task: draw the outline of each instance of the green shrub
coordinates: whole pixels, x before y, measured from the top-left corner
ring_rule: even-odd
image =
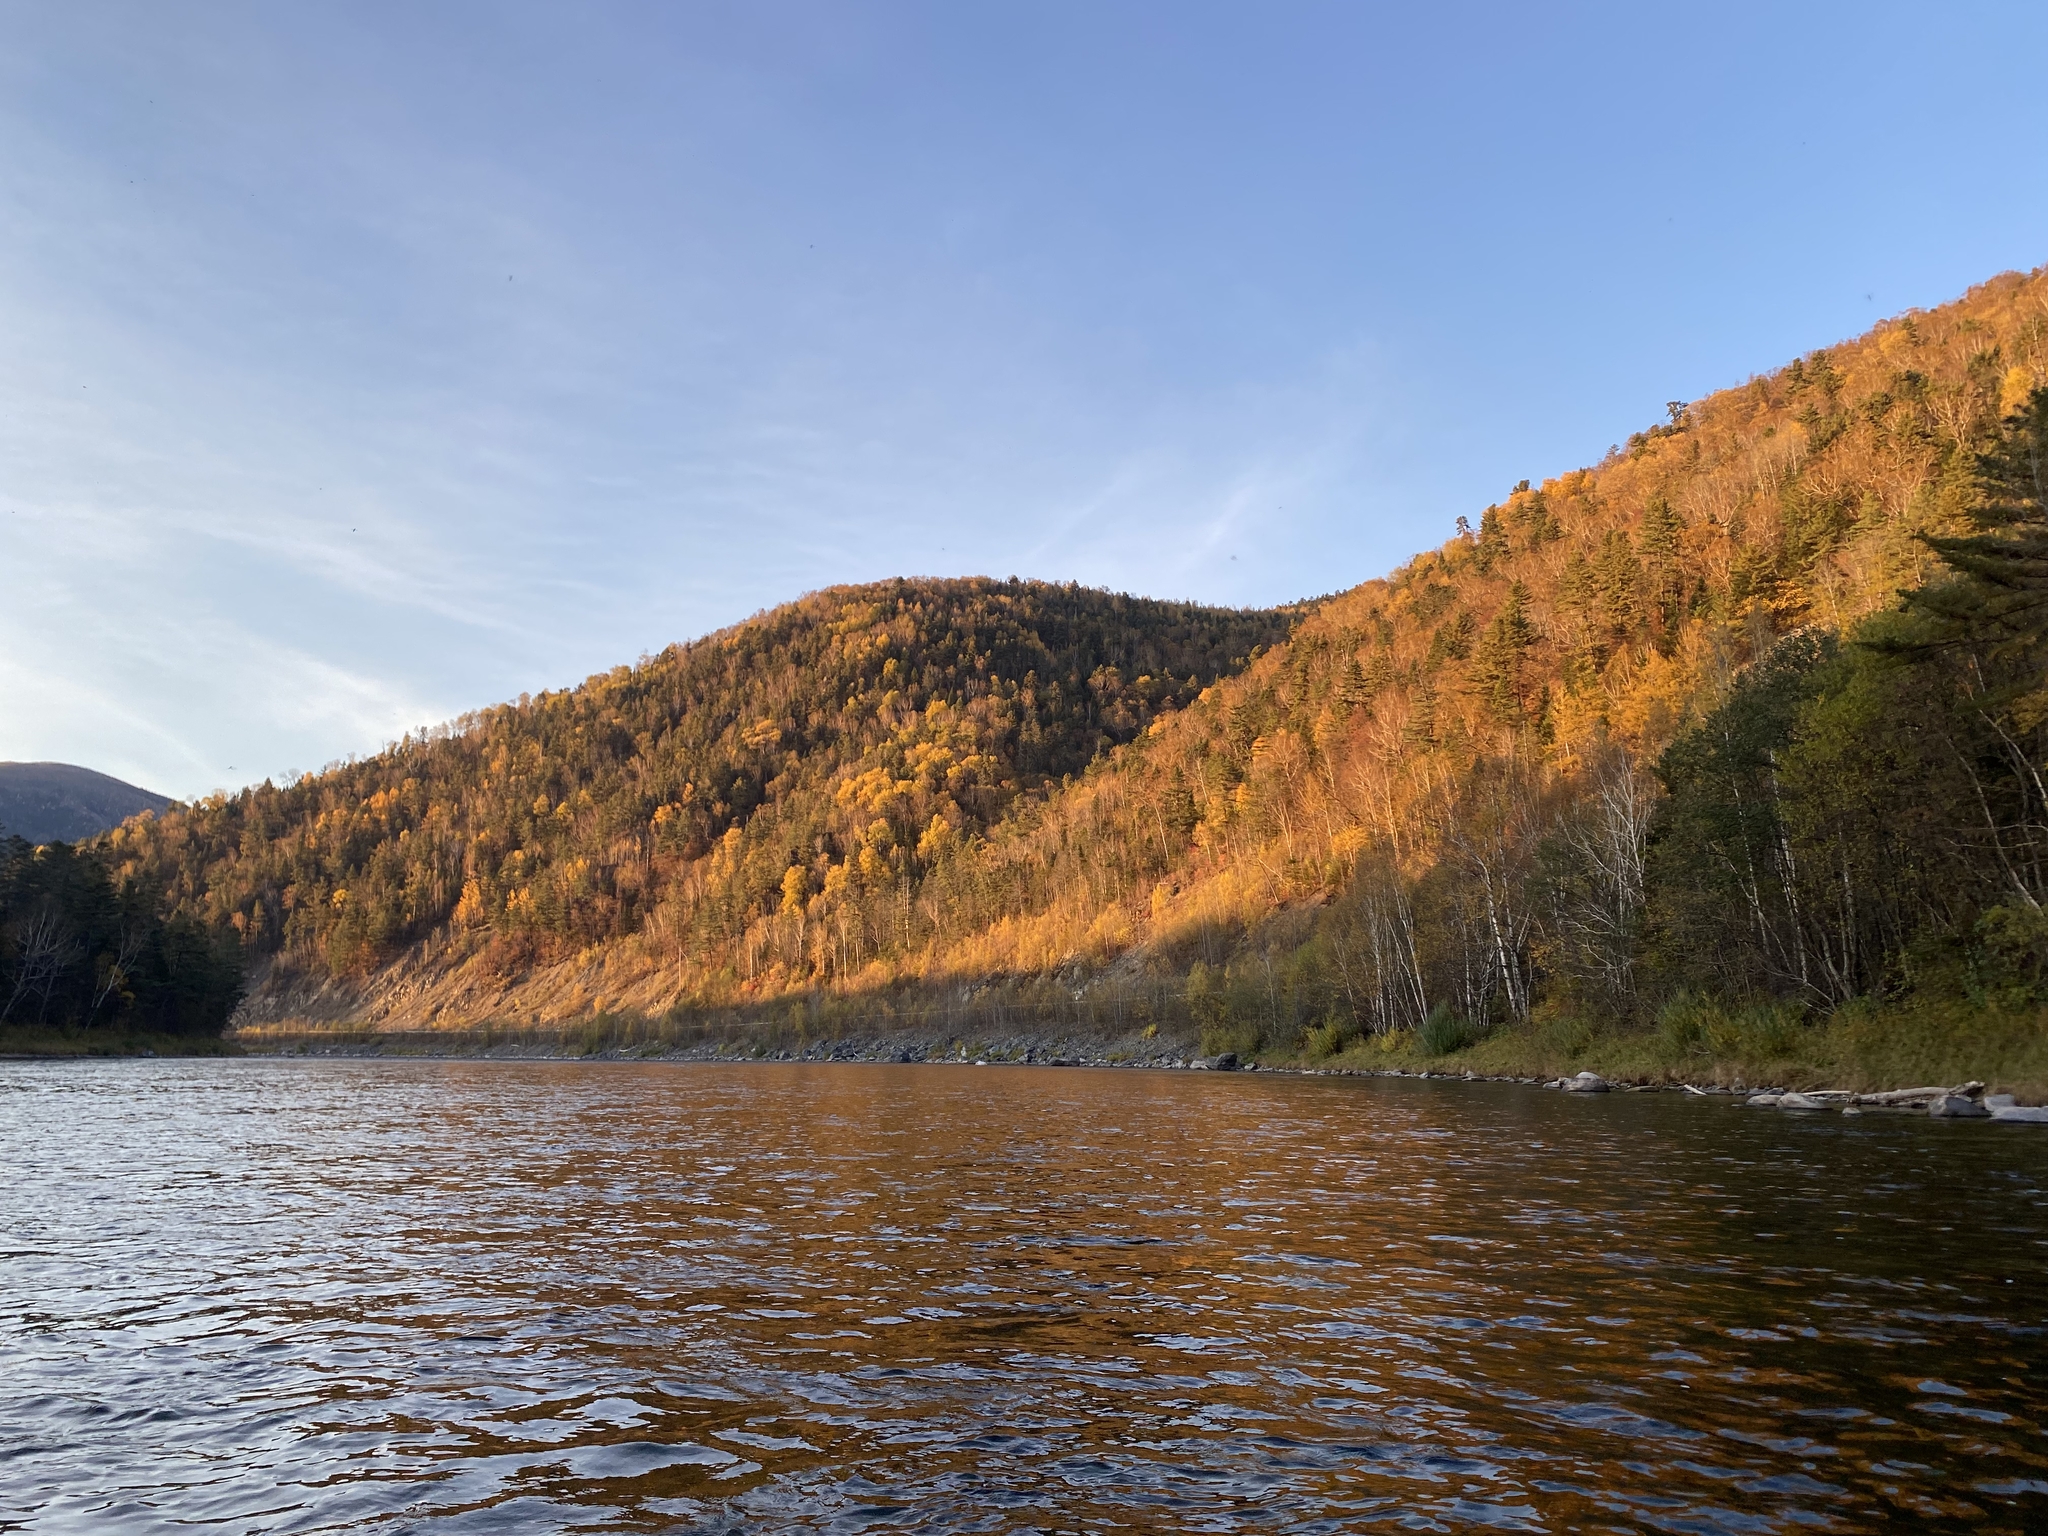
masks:
[[[1592,1047],[1596,1034],[1594,1026],[1579,1014],[1541,1008],[1532,1020],[1534,1041],[1546,1058],[1561,1058],[1566,1061],[1578,1060]]]
[[[1791,1003],[1766,1003],[1746,1006],[1727,1016],[1725,1024],[1709,1030],[1709,1040],[1721,1054],[1764,1060],[1775,1060],[1794,1054],[1803,1036],[1804,1008]]]
[[[1479,1033],[1469,1021],[1451,1009],[1448,1004],[1440,1003],[1431,1009],[1416,1031],[1417,1042],[1425,1056],[1442,1056],[1461,1050],[1475,1042]]]
[[[1304,1050],[1309,1059],[1322,1060],[1338,1054],[1351,1044],[1359,1035],[1359,1028],[1355,1020],[1332,1014],[1322,1022],[1309,1028],[1304,1034]]]
[[[1228,1052],[1244,1056],[1253,1056],[1264,1042],[1258,996],[1248,977],[1197,963],[1188,977],[1185,994],[1189,1010],[1200,1027],[1201,1054],[1212,1056]]]
[[[1227,1017],[1203,1026],[1200,1032],[1200,1048],[1203,1055],[1212,1056],[1228,1052],[1247,1057],[1254,1055],[1262,1043],[1262,1035],[1256,1018]]]
[[[2039,910],[2000,905],[1987,909],[1976,923],[1976,932],[1987,954],[2002,977],[2019,981],[2023,988],[2038,988],[2048,970],[2048,915]]]
[[[1702,1054],[1710,1049],[1710,1031],[1724,1021],[1725,1016],[1718,1006],[1687,990],[1681,990],[1668,1001],[1658,1013],[1657,1032],[1661,1044],[1670,1055],[1684,1057]]]
[[[1719,1000],[1683,990],[1672,997],[1659,1012],[1657,1026],[1658,1042],[1667,1056],[1675,1058],[1710,1056],[1724,1060],[1773,1061],[1795,1054],[1805,1034],[1803,1006],[1785,1002],[1764,1002],[1732,1007]]]

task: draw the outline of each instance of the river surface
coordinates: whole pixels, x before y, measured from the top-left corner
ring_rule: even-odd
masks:
[[[0,1065],[0,1530],[52,1532],[1116,1532],[2048,1530],[2048,1133],[2031,1126],[1784,1114],[1662,1094],[1576,1098],[1508,1085],[1010,1067],[231,1060]]]

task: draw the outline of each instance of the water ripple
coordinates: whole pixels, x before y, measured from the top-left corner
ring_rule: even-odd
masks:
[[[1884,1117],[1789,1119],[1665,1096],[1588,1103],[1492,1085],[913,1067],[230,1061],[0,1065],[0,1530],[149,1532],[207,1524],[237,1531],[1287,1531],[1630,1529],[1679,1532],[2048,1527],[2047,1393],[2035,1369],[2047,1309],[2048,1139]]]

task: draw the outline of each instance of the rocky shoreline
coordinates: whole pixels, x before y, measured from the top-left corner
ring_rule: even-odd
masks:
[[[1857,1115],[1874,1110],[1942,1118],[2048,1124],[2048,1106],[2020,1105],[2011,1094],[1989,1094],[1982,1082],[1861,1093],[1848,1090],[1795,1090],[1686,1083],[1623,1083],[1588,1072],[1551,1079],[1467,1071],[1270,1064],[1242,1060],[1232,1052],[1204,1057],[1168,1049],[1142,1053],[1088,1049],[1023,1047],[971,1053],[954,1042],[903,1045],[880,1041],[839,1041],[796,1050],[742,1051],[726,1047],[600,1049],[578,1053],[526,1043],[481,1046],[470,1040],[439,1050],[429,1038],[376,1038],[331,1043],[285,1042],[249,1054],[301,1057],[418,1057],[431,1059],[578,1060],[636,1062],[785,1062],[1125,1068],[1506,1083],[1579,1094],[1676,1092],[1701,1097],[1739,1099],[1744,1106],[1794,1112]]]
[[[1952,1087],[1932,1086],[1864,1093],[1847,1090],[1719,1089],[1680,1083],[1678,1090],[1701,1095],[1718,1093],[1732,1096],[1745,1091],[1744,1106],[1796,1112],[1833,1112],[1857,1116],[1870,1109],[1923,1114],[1933,1118],[2002,1120],[2023,1123],[2048,1123],[2048,1106],[2021,1106],[2011,1094],[1987,1094],[1985,1083],[1974,1081]],[[1559,1078],[1542,1085],[1567,1092],[1598,1093],[1613,1091],[1618,1086],[1587,1071],[1570,1078]],[[1638,1087],[1626,1091],[1647,1091]]]

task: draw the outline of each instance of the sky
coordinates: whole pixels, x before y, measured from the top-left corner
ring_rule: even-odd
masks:
[[[2048,163],[2040,114],[2048,9],[2037,4],[1609,6],[1125,3],[625,3],[0,1],[0,759],[74,761],[182,798],[304,771],[519,693],[564,686],[822,586],[902,575],[1020,575],[1243,606],[1346,589],[1435,544],[1514,484],[1592,462],[1664,410],[2048,255]]]

